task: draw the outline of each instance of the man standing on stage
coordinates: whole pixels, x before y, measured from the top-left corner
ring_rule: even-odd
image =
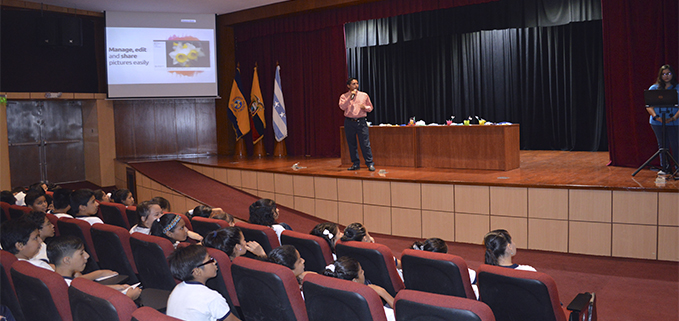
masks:
[[[348,91],[340,96],[339,101],[339,106],[344,112],[345,119],[344,123],[346,138],[352,163],[354,164],[347,170],[358,170],[360,167],[360,161],[358,154],[356,138],[358,134],[358,139],[365,162],[370,171],[375,171],[369,137],[369,128],[367,124],[367,113],[373,111],[373,106],[367,93],[358,91],[359,85],[357,78],[349,78],[347,82]]]

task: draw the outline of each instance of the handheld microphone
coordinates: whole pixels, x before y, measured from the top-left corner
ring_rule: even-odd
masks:
[[[354,99],[356,94],[354,93],[352,93],[350,99],[351,100],[353,100]]]

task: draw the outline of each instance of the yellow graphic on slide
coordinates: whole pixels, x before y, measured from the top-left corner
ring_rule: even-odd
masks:
[[[168,54],[173,59],[173,65],[179,65],[183,67],[190,67],[192,63],[196,61],[199,57],[203,57],[206,55],[202,52],[202,48],[198,48],[191,43],[185,42],[173,42],[173,51]]]

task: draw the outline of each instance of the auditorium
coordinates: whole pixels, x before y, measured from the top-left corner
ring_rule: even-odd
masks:
[[[253,0],[249,1],[77,0],[0,0],[0,174],[2,238],[0,315],[10,320],[328,320],[354,318],[362,320],[673,320],[679,318],[679,77],[679,3],[675,0]]]

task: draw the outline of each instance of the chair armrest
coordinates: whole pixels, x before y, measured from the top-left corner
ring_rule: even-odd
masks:
[[[589,293],[579,293],[570,303],[567,308],[570,311],[574,311],[579,312],[587,309],[587,307],[590,302],[590,298],[593,296]]]
[[[596,298],[595,293],[590,293],[587,292],[583,293],[579,293],[571,302],[566,309],[570,311],[569,321],[585,320],[590,321],[597,321],[596,304]]]

